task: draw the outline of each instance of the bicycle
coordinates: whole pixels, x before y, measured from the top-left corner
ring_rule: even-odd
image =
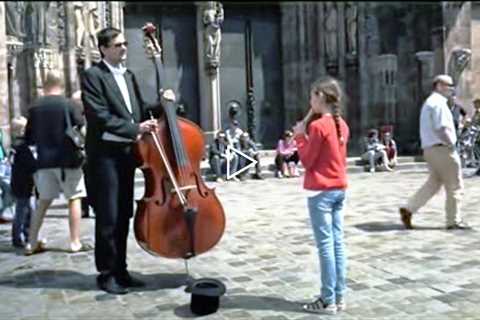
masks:
[[[457,149],[461,160],[462,168],[478,168],[480,165],[480,125],[472,124],[467,127],[463,129],[459,137],[457,144]]]

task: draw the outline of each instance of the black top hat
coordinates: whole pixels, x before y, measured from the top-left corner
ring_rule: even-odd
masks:
[[[194,281],[191,286],[191,299],[190,308],[193,313],[199,315],[205,315],[213,313],[217,311],[219,306],[219,297],[223,295],[226,291],[226,288],[224,284],[218,280],[210,278],[203,278]]]

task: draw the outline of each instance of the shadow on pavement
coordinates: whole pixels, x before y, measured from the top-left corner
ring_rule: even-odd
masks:
[[[402,224],[396,223],[374,222],[369,222],[371,223],[366,223],[354,225],[356,227],[364,231],[371,232],[377,232],[400,231],[404,231],[427,230],[445,230],[445,228],[441,227],[430,227],[414,226],[414,230],[406,230],[404,226]]]
[[[28,271],[20,274],[17,274],[13,277],[0,277],[0,287],[5,286],[20,288],[41,288],[68,289],[82,291],[95,291],[99,290],[96,285],[96,280],[97,274],[85,274],[69,270],[52,270],[45,269],[41,270]],[[186,284],[187,274],[152,274],[144,275],[130,271],[131,275],[145,282],[147,286],[134,291],[152,291],[162,289],[168,289],[181,287]]]
[[[292,312],[305,313],[301,307],[301,302],[289,301],[284,299],[272,297],[264,296],[240,295],[230,296],[222,297],[220,301],[220,305],[219,309],[259,310],[269,310],[281,312]],[[178,307],[174,311],[175,315],[184,318],[195,318],[202,317],[192,313],[190,310],[190,305],[186,304]]]

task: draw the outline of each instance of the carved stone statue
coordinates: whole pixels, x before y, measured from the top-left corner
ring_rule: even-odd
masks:
[[[325,2],[325,15],[324,13],[325,21],[324,25],[325,35],[325,50],[327,58],[327,62],[336,62],[338,58],[338,53],[337,55],[338,50],[337,31],[337,10],[335,2]]]
[[[223,8],[221,4],[217,2],[209,2],[207,7],[203,14],[203,21],[205,28],[205,32],[206,54],[207,62],[212,65],[218,65],[220,58],[220,52],[221,32],[220,28],[222,23],[224,19],[224,13]]]
[[[86,21],[86,30],[88,35],[88,39],[90,47],[96,50],[98,46],[97,33],[101,30],[101,26],[99,13],[98,2],[89,2],[90,5],[88,9]]]
[[[24,27],[25,23],[24,19],[25,15],[25,5],[24,1],[5,1],[6,21],[6,35],[22,38],[26,36]]]
[[[356,4],[353,2],[347,2],[345,8],[347,39],[347,53],[351,53],[352,55],[356,55],[357,51],[357,17],[358,13]]]
[[[78,48],[83,47],[84,42],[85,30],[85,24],[84,20],[85,16],[84,9],[84,2],[78,1],[74,1],[73,3],[75,22],[75,46]]]
[[[57,2],[55,1],[46,1],[45,4],[45,9],[44,24],[45,28],[44,39],[43,43],[46,45],[57,46],[58,44],[58,25],[59,25],[58,21]]]
[[[37,2],[28,2],[27,15],[26,23],[28,36],[30,41],[37,45],[44,46],[57,44],[58,41],[57,36],[57,18],[56,6],[53,1],[41,1]]]
[[[460,77],[462,73],[470,61],[471,59],[471,50],[466,48],[457,48],[452,51],[449,61],[448,66],[448,74],[452,76],[455,85],[457,84]]]

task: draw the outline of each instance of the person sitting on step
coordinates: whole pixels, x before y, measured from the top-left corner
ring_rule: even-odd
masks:
[[[298,177],[299,175],[297,165],[299,161],[298,153],[296,143],[293,137],[293,132],[289,130],[286,130],[281,138],[278,142],[276,152],[275,162],[276,170],[275,176],[279,178],[286,177]]]
[[[227,155],[228,142],[224,131],[219,131],[214,141],[209,148],[209,161],[211,169],[214,172],[216,181],[219,182],[223,182],[225,178],[227,161],[231,162],[230,163],[230,172],[236,172],[238,167],[238,157],[236,153],[232,152]],[[239,181],[240,180],[236,177],[231,178],[235,181]]]
[[[251,176],[255,179],[262,180],[263,178],[261,172],[261,167],[259,155],[259,151],[254,141],[250,137],[249,132],[243,132],[240,138],[239,143],[240,147],[240,151],[257,161],[255,168],[255,174]],[[240,170],[249,164],[248,158],[243,157],[239,157],[239,170]],[[248,169],[238,175],[241,181],[246,180],[249,169]]]
[[[393,140],[392,135],[390,132],[385,132],[382,139],[382,143],[385,147],[385,150],[387,154],[388,162],[389,167],[394,168],[397,164],[398,161],[397,156],[397,149],[396,142]]]
[[[381,159],[381,168],[387,171],[393,171],[388,164],[388,158],[385,146],[379,142],[378,135],[378,130],[374,129],[370,129],[365,140],[365,152],[361,155],[362,160],[367,162],[368,170],[371,172],[375,172],[377,162]]]

